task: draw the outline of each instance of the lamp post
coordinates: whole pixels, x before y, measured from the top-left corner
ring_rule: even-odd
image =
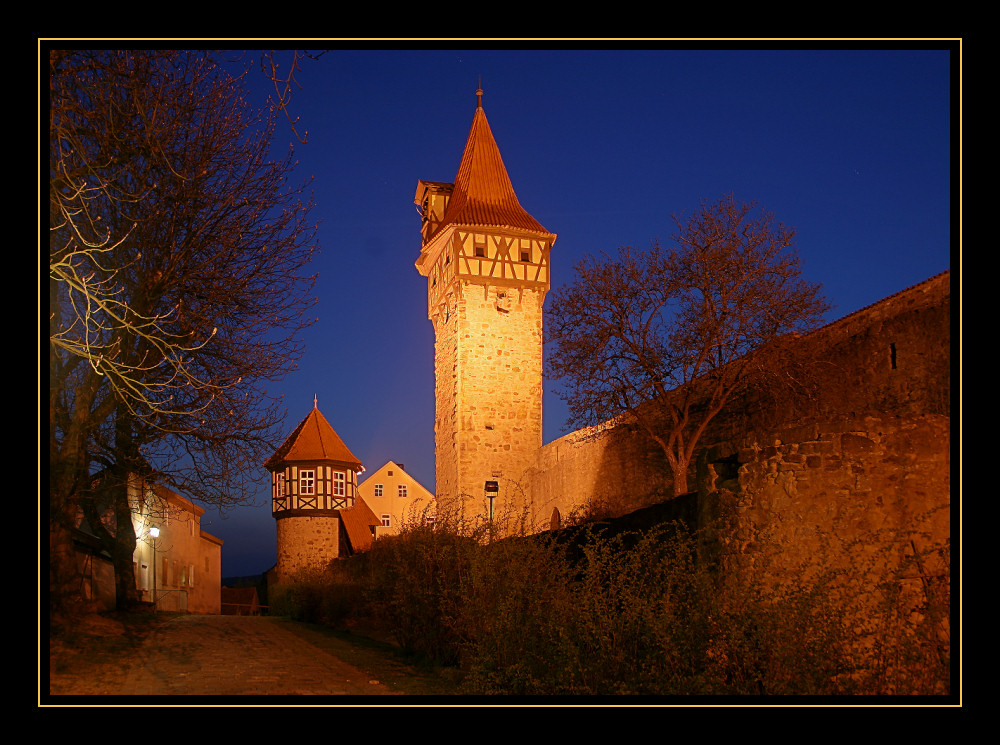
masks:
[[[484,493],[489,502],[489,520],[492,531],[493,517],[493,500],[497,497],[498,491],[498,481],[485,481]]]
[[[153,612],[156,613],[156,539],[159,534],[159,529],[156,525],[149,528],[149,533],[153,540],[153,555],[152,559],[153,567],[153,581],[152,585],[153,607]]]

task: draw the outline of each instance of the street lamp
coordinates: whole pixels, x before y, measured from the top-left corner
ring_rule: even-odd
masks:
[[[152,559],[153,567],[153,582],[152,586],[153,606],[153,612],[156,613],[156,544],[156,539],[159,534],[159,529],[156,525],[149,528],[149,534],[153,540],[153,555]]]

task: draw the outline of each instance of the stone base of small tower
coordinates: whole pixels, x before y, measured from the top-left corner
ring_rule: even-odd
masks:
[[[284,582],[293,580],[297,574],[305,570],[325,570],[331,561],[340,555],[340,518],[335,515],[299,516],[287,516],[276,519],[277,539],[277,572],[279,581]]]

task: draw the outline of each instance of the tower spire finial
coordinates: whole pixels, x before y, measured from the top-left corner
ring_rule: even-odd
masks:
[[[314,409],[318,408],[318,399],[317,394],[314,394]]]
[[[481,85],[481,75],[480,75],[477,89],[476,93],[477,97],[477,109],[482,109],[482,99],[483,91]]]

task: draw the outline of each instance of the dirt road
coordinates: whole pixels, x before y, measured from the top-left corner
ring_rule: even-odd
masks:
[[[128,655],[118,657],[112,666],[99,666],[80,675],[80,665],[64,664],[65,673],[52,677],[49,703],[59,704],[60,696],[197,696],[204,697],[259,696],[384,696],[415,692],[410,684],[418,675],[401,663],[381,659],[379,665],[364,664],[362,669],[346,662],[337,655],[338,645],[320,631],[279,618],[208,615],[183,615],[166,619]]]

